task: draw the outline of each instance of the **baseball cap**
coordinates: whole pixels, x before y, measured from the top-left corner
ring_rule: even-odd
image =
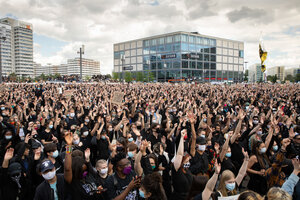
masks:
[[[51,170],[55,167],[53,163],[49,160],[45,160],[41,163],[40,167],[40,171],[43,173],[48,170]]]
[[[22,172],[22,167],[20,163],[16,162],[12,163],[11,163],[8,168],[8,174],[11,175],[17,174]]]

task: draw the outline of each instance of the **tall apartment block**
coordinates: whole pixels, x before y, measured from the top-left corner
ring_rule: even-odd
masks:
[[[3,76],[7,76],[11,73],[16,73],[17,76],[33,77],[34,73],[33,62],[33,33],[32,24],[10,18],[4,18],[0,20],[0,30],[2,34],[5,33],[6,40],[1,43],[2,64],[3,68]]]

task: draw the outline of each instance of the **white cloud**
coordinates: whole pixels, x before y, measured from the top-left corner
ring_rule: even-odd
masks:
[[[248,65],[259,62],[258,51],[258,43],[261,31],[263,31],[264,39],[268,53],[267,67],[277,65],[300,65],[299,48],[300,39],[299,35],[300,27],[300,0],[283,1],[279,0],[268,0],[264,1],[258,0],[247,1],[233,0],[212,1],[198,0],[112,0],[108,1],[100,0],[55,0],[51,1],[33,0],[12,0],[8,1],[0,0],[0,17],[11,14],[22,20],[32,22],[35,33],[67,42],[65,46],[52,57],[42,57],[40,49],[45,47],[34,44],[34,60],[43,64],[50,63],[60,64],[66,62],[68,58],[73,58],[78,56],[76,52],[83,43],[86,47],[85,57],[92,58],[100,61],[102,73],[111,73],[113,66],[113,43],[125,41],[173,31],[197,31],[202,34],[237,40],[245,42],[245,61],[249,61]]]

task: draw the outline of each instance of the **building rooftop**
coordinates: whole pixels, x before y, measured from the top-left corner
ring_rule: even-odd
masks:
[[[130,42],[141,40],[145,40],[158,38],[172,35],[185,34],[196,36],[205,37],[212,39],[214,39],[219,40],[217,39],[223,40],[242,43],[244,42],[240,41],[234,40],[223,38],[212,36],[211,36],[200,34],[197,32],[192,32],[180,31],[176,31],[178,32],[173,32],[157,35],[141,38],[133,40],[124,41],[124,42],[115,43],[115,45]]]

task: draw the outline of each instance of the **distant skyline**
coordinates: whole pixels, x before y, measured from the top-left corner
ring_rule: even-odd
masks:
[[[10,17],[28,22],[33,24],[34,38],[34,61],[44,65],[48,63],[57,64],[66,63],[68,58],[78,57],[77,52],[82,44],[86,46],[84,57],[100,61],[101,73],[106,74],[111,72],[113,68],[113,44],[129,40],[178,31],[186,31],[241,41],[245,42],[245,61],[249,61],[247,66],[260,62],[258,54],[258,46],[260,34],[262,32],[265,45],[268,55],[266,63],[267,68],[280,65],[289,66],[300,66],[300,0],[294,0],[285,1],[279,0],[267,0],[263,1],[255,0],[246,1],[234,0],[213,0],[209,1],[203,0],[112,0],[108,1],[98,0],[81,1],[77,0],[54,0],[50,1],[32,0],[12,0],[8,1],[0,0],[0,17]]]

